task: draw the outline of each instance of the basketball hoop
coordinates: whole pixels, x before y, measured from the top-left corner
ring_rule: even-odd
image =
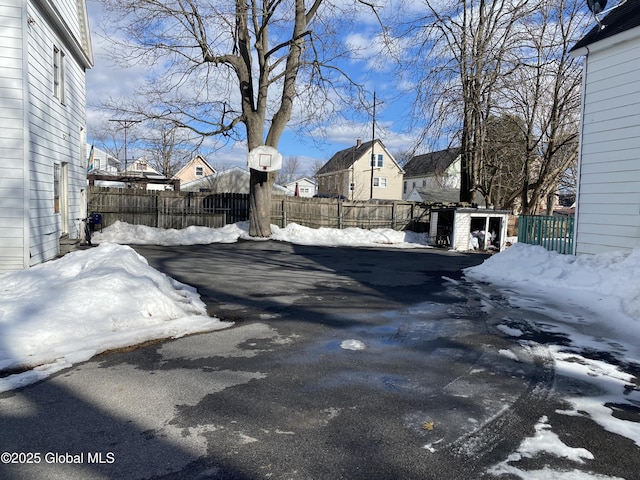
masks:
[[[282,168],[282,155],[273,147],[263,145],[255,148],[248,153],[248,166],[252,169],[264,172],[276,171]]]

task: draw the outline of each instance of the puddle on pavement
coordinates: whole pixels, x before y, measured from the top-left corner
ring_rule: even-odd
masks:
[[[480,323],[473,318],[465,317],[461,308],[450,305],[426,302],[401,310],[392,310],[380,313],[373,317],[370,313],[349,316],[347,323],[354,326],[332,331],[331,337],[319,338],[306,349],[296,361],[303,363],[310,363],[318,361],[322,358],[326,361],[326,355],[351,354],[357,356],[368,356],[373,354],[377,356],[376,361],[380,361],[386,354],[398,359],[405,356],[415,356],[419,352],[428,351],[439,356],[451,356],[448,348],[441,348],[436,345],[439,339],[443,339],[443,344],[448,343],[444,340],[478,333]],[[363,344],[362,348],[345,348],[343,342],[352,341],[358,344]]]

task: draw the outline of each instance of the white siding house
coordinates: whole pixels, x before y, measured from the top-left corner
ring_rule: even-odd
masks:
[[[602,18],[603,30],[597,26],[576,44],[571,53],[575,56],[584,56],[582,119],[576,223],[575,250],[576,254],[593,254],[613,250],[629,250],[640,246],[640,1],[628,1]]]
[[[312,197],[316,194],[317,190],[317,186],[315,181],[306,177],[302,177],[283,185],[288,191],[292,195],[296,195],[296,187],[298,191],[298,196],[303,197]]]
[[[459,202],[461,177],[460,170],[461,160],[459,147],[415,156],[404,165],[403,199],[421,202]]]
[[[59,252],[60,236],[78,237],[79,232],[77,219],[86,212],[86,173],[87,161],[85,119],[85,69],[92,67],[92,54],[84,0],[0,0],[0,120],[3,126],[0,135],[0,273],[22,269],[55,257]]]

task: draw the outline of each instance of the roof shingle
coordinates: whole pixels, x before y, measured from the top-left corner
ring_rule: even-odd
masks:
[[[405,178],[410,177],[415,177],[435,175],[444,173],[447,168],[456,160],[460,152],[460,148],[452,148],[448,149],[416,156],[411,159],[404,167],[405,174]]]
[[[354,162],[360,158],[363,153],[367,151],[367,149],[371,148],[373,141],[361,143],[360,146],[354,145],[336,153],[319,169],[316,175],[321,175],[326,173],[340,171],[348,169]]]
[[[598,24],[586,34],[582,39],[577,42],[571,50],[572,51],[585,47],[598,41],[602,40],[631,29],[640,25],[640,0],[623,0],[619,7],[613,9],[601,20],[601,24],[605,27],[601,29]]]

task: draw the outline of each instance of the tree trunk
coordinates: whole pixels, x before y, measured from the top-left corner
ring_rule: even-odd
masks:
[[[265,238],[271,236],[271,193],[274,174],[266,172],[250,169],[250,183],[249,216],[249,235],[252,237],[261,237]]]

